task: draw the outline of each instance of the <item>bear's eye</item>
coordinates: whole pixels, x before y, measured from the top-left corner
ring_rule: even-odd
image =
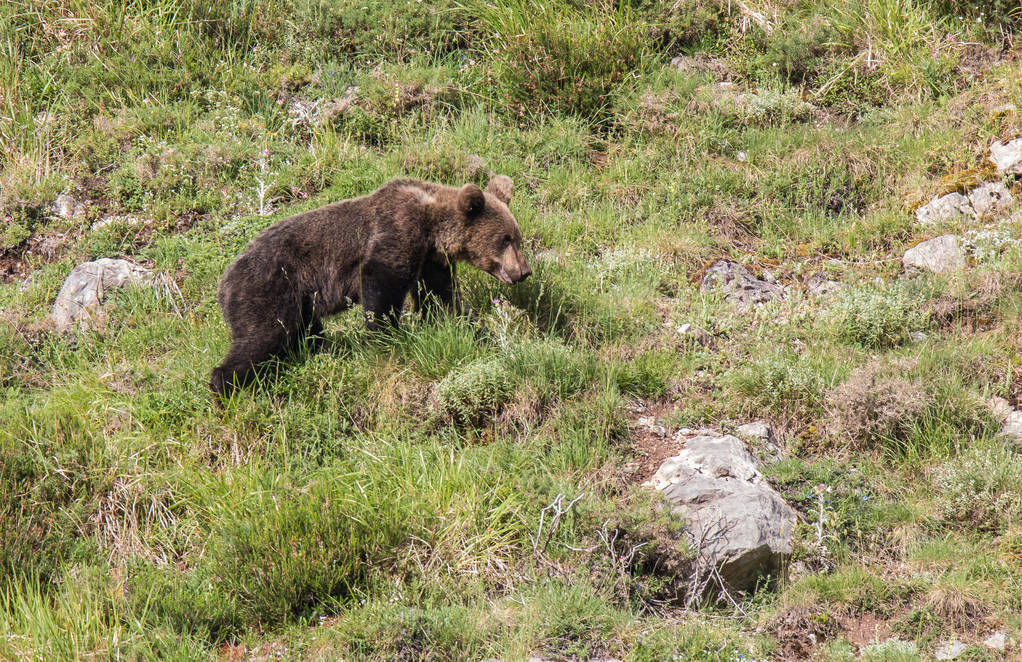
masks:
[[[512,241],[512,237],[508,234],[503,237],[502,242],[505,246],[510,245]]]

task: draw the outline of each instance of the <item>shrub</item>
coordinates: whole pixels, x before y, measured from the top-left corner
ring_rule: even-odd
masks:
[[[986,531],[1002,531],[1022,514],[1022,457],[1017,451],[998,445],[990,448],[972,448],[960,457],[945,463],[936,471],[934,481],[937,494],[937,506],[942,519]]]
[[[672,353],[668,351],[650,351],[642,354],[620,365],[614,372],[614,378],[620,392],[647,398],[657,397],[665,392],[676,369]]]
[[[832,419],[840,431],[855,442],[866,442],[879,438],[905,441],[917,420],[934,401],[918,378],[908,379],[904,375],[916,365],[909,361],[896,361],[890,364],[874,362],[855,370],[848,380],[830,392],[827,399]]]
[[[902,288],[882,287],[884,288],[847,288],[835,303],[829,314],[829,320],[837,337],[845,342],[871,349],[898,346],[909,339],[913,331],[925,329],[929,322],[928,314],[922,308],[920,299],[911,295]]]
[[[514,382],[512,374],[501,358],[489,358],[474,361],[453,370],[436,385],[436,397],[440,408],[446,415],[459,422],[474,425],[495,414],[511,398],[514,388]]]
[[[647,25],[622,2],[615,11],[601,2],[578,6],[551,0],[532,2],[525,0],[511,0],[497,5],[474,3],[469,9],[481,23],[490,39],[486,49],[494,64],[496,84],[503,97],[497,100],[507,109],[516,115],[553,113],[578,116],[588,120],[602,120],[612,95],[627,81],[630,73],[642,68],[646,54]]]
[[[592,356],[573,349],[555,339],[545,339],[521,344],[513,349],[514,357],[510,367],[535,390],[544,404],[551,400],[571,397],[586,389],[592,382],[596,374],[596,364]]]
[[[765,407],[775,412],[802,415],[818,410],[823,400],[824,381],[821,375],[803,358],[796,355],[775,354],[754,363],[727,378],[731,386],[754,403]]]

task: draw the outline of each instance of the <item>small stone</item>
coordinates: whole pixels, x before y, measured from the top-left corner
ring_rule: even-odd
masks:
[[[998,174],[1022,174],[1022,138],[1017,138],[1006,143],[1002,143],[996,140],[991,146],[989,160],[995,164]]]
[[[935,273],[948,273],[960,270],[967,265],[966,254],[959,238],[954,235],[945,235],[922,242],[904,253],[903,263],[906,268],[914,268],[928,270]]]
[[[682,335],[689,333],[691,329],[692,325],[689,323],[685,323],[677,328],[677,332]]]
[[[739,151],[736,155],[736,159],[740,162],[746,162],[748,157],[747,158],[747,153],[743,151]]]
[[[999,651],[1003,651],[1007,648],[1008,640],[1006,633],[1002,631],[991,634],[991,635],[982,642],[988,648]]]
[[[951,193],[935,198],[930,202],[916,210],[915,214],[918,222],[925,226],[934,225],[952,220],[960,217],[975,218],[976,214],[969,199],[959,193]]]
[[[988,182],[977,187],[969,193],[969,200],[978,217],[996,213],[1010,207],[1014,202],[1012,194],[1002,182]]]
[[[937,660],[949,660],[954,659],[961,655],[967,648],[966,644],[954,639],[946,642],[936,648],[934,655]]]
[[[926,333],[919,331],[913,331],[910,336],[913,342],[920,342],[926,339]]]
[[[85,215],[85,207],[81,202],[71,195],[65,193],[57,196],[52,206],[52,211],[55,216],[66,220],[70,220],[80,218]]]

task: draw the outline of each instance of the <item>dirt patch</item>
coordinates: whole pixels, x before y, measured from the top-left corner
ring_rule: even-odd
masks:
[[[888,639],[892,636],[892,631],[890,620],[880,618],[871,613],[867,613],[838,617],[837,621],[844,638],[850,643],[859,648]]]
[[[44,232],[33,234],[19,246],[6,249],[0,253],[0,282],[9,283],[27,276],[35,265],[50,263],[59,260],[63,255],[69,243],[66,233],[49,233]]]
[[[685,430],[674,431],[662,423],[662,419],[676,408],[678,404],[671,402],[661,402],[644,405],[639,409],[633,410],[633,415],[629,425],[629,439],[635,455],[634,463],[636,467],[632,477],[633,482],[642,483],[652,478],[665,460],[680,453],[689,437],[698,433],[692,430],[690,434],[684,434]]]

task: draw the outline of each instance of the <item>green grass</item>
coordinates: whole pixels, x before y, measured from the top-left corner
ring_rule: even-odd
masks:
[[[214,659],[231,654],[299,659],[506,659],[736,660],[790,655],[787,622],[823,628],[811,650],[821,659],[917,659],[952,635],[968,642],[972,659],[996,659],[977,634],[1000,628],[1020,640],[1018,459],[985,402],[991,396],[1018,398],[1020,308],[1018,222],[1000,220],[1001,243],[980,246],[961,275],[905,277],[899,263],[904,250],[935,233],[983,231],[978,222],[920,229],[911,214],[918,205],[987,172],[987,145],[1019,134],[1020,65],[1006,53],[1018,35],[1018,7],[996,0],[968,4],[906,0],[770,2],[708,0],[377,2],[302,0],[15,2],[0,5],[0,569],[0,659]],[[230,342],[214,293],[224,268],[262,228],[293,213],[368,192],[395,176],[485,185],[490,171],[511,176],[532,277],[510,288],[466,266],[457,279],[474,318],[407,319],[386,338],[365,332],[358,310],[327,320],[325,348],[269,365],[260,382],[220,410],[208,395],[207,378]],[[761,417],[776,426],[786,458],[764,472],[801,516],[787,576],[734,599],[683,609],[691,558],[680,522],[635,482],[634,420],[654,413],[664,426],[728,429]],[[70,335],[55,333],[45,319],[65,277],[76,264],[101,257],[127,257],[148,265],[176,286],[110,292],[102,325]],[[788,288],[784,299],[742,314],[698,285],[705,266],[725,257]],[[906,643],[861,646],[852,627],[874,622]],[[84,216],[55,219],[51,203],[64,191],[85,203]],[[833,294],[811,294],[814,276],[839,282]]]

